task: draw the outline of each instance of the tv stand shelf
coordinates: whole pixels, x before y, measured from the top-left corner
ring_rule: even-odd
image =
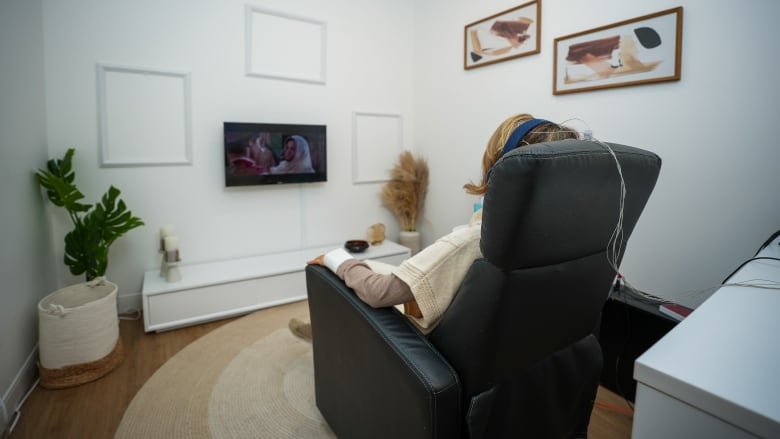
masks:
[[[182,278],[179,282],[168,282],[160,276],[159,270],[145,271],[142,293],[144,325],[146,331],[162,331],[248,313],[260,309],[306,299],[306,292],[304,271],[305,262],[339,246],[334,245],[232,259],[179,266]],[[396,265],[410,256],[410,249],[386,240],[381,244],[370,246],[365,252],[354,254],[357,259],[370,259]]]

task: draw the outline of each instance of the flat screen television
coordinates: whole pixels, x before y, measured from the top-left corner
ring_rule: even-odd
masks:
[[[327,181],[326,150],[326,126],[319,125],[224,122],[225,186],[265,185],[270,184],[322,182]]]

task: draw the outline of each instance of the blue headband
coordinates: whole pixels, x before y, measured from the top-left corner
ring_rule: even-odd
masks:
[[[521,140],[532,130],[538,126],[545,123],[553,123],[543,119],[531,119],[521,124],[515,129],[506,142],[502,150],[501,157],[507,153],[517,148]],[[495,163],[488,172],[487,178],[489,181]]]
[[[506,142],[503,148],[501,155],[502,156],[518,147],[521,140],[532,130],[538,126],[545,123],[552,123],[543,119],[531,119],[521,124],[515,129]]]

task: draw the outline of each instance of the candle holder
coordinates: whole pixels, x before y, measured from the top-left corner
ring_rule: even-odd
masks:
[[[168,272],[168,266],[166,262],[166,253],[164,247],[164,240],[162,237],[160,240],[160,245],[159,252],[161,255],[160,273],[158,274],[163,278],[167,278]]]
[[[165,273],[166,281],[169,282],[176,282],[181,280],[182,278],[178,265],[181,260],[179,256],[179,250],[174,250],[170,251],[165,251],[163,255],[163,264]]]
[[[168,272],[168,266],[165,260],[165,252],[161,251],[162,255],[163,255],[161,259],[160,274],[159,272],[160,277],[165,278],[167,278]]]
[[[180,262],[179,251],[179,238],[174,234],[172,227],[162,227],[161,231],[160,250],[162,254],[162,259],[160,272],[160,276],[165,278],[167,282],[176,282],[181,280],[181,274],[177,264]]]

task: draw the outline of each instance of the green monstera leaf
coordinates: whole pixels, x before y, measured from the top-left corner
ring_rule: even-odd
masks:
[[[37,170],[36,178],[52,203],[66,209],[74,225],[74,229],[66,235],[64,262],[69,268],[72,274],[77,275],[85,274],[87,281],[104,275],[107,269],[109,248],[114,241],[132,229],[143,226],[144,222],[133,214],[119,197],[121,191],[112,185],[95,206],[80,202],[85,197],[74,184],[75,173],[72,169],[72,160],[75,150],[71,148],[66,153],[63,159],[58,160],[52,159],[48,161],[46,170]]]
[[[65,247],[64,262],[69,268],[72,274],[77,275],[85,274],[86,279],[90,280],[105,274],[107,266],[108,254],[108,246],[97,238],[98,234],[96,229],[86,224],[81,227],[77,227],[67,234],[65,238]]]
[[[72,160],[75,150],[71,148],[66,153],[63,159],[58,160],[52,159],[48,161],[46,170],[37,170],[36,177],[39,183],[46,191],[48,198],[54,205],[65,208],[71,216],[75,213],[88,211],[92,206],[88,204],[83,204],[79,202],[85,197],[77,188],[74,183],[75,177],[75,173],[72,169]]]

